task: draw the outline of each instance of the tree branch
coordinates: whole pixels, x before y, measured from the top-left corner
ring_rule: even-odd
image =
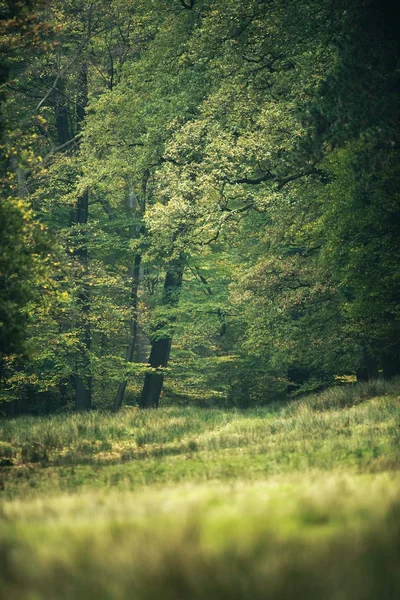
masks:
[[[50,88],[43,98],[40,101],[36,107],[34,112],[37,113],[49,97],[50,96],[52,92],[56,90],[56,87],[63,73],[63,69],[57,76],[54,81]]]
[[[188,4],[187,2],[186,4],[185,0],[180,0],[180,3],[185,9],[190,10],[194,7],[195,0],[189,0]]]
[[[228,183],[233,184],[231,185],[238,184],[246,184],[257,185],[270,179],[273,179],[273,175],[268,171],[261,176],[256,178],[248,178],[246,177],[231,181],[228,180]]]
[[[243,184],[258,185],[269,180],[277,184],[277,188],[278,190],[282,189],[285,185],[291,182],[306,176],[314,174],[318,174],[317,170],[315,169],[315,165],[322,159],[320,159],[314,163],[311,168],[289,176],[282,178],[275,177],[270,171],[265,172],[264,174],[259,177],[251,178],[247,178],[247,177],[234,180],[227,180],[228,183],[232,185],[239,184]]]
[[[63,144],[53,149],[50,154],[56,153],[57,152],[63,149],[76,141],[80,138],[82,137],[82,133],[79,133]]]

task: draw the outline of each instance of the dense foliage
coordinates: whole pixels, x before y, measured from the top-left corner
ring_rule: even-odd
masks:
[[[95,406],[118,410],[123,401],[147,407],[170,402],[244,406],[261,404],[326,386],[340,376],[356,376],[361,381],[400,373],[399,110],[398,9],[377,0],[223,0],[135,0],[53,0],[34,4],[1,4],[1,48],[7,50],[8,64],[2,80],[3,135],[0,270],[0,350],[1,406],[6,410],[52,411],[73,407],[83,411]]]

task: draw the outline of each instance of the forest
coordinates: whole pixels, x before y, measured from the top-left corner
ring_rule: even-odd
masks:
[[[399,111],[398,10],[383,2],[228,0],[204,1],[53,0],[39,3],[5,3],[3,10],[2,157],[0,342],[1,412],[11,414],[102,408],[118,410],[124,402],[152,408],[160,402],[250,407],[318,390],[350,378],[365,381],[379,376],[390,378],[400,373]]]
[[[388,0],[0,0],[0,599],[15,600],[155,600],[245,600],[392,600],[400,596],[400,443],[400,7]]]

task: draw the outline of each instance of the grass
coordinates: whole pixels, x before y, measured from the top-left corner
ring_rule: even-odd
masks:
[[[0,597],[19,600],[72,599],[235,598],[307,598],[340,600],[389,599],[400,597],[400,419],[399,382],[341,387],[291,403],[244,411],[186,408],[168,408],[145,412],[129,408],[114,416],[104,413],[17,419],[0,422],[0,572]]]

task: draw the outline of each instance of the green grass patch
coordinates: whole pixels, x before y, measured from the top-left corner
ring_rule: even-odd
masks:
[[[386,475],[318,475],[303,477],[295,476],[272,478],[267,482],[226,484],[216,483],[190,485],[148,491],[119,493],[91,492],[74,496],[3,503],[0,520],[0,588],[4,598],[25,599],[145,599],[166,598],[172,600],[187,599],[295,598],[364,600],[397,598],[400,591],[400,573],[398,567],[400,555],[400,478]]]
[[[154,412],[126,409],[115,416],[99,412],[38,418],[26,417],[0,422],[0,597],[25,600],[69,599],[238,598],[307,598],[340,600],[389,599],[400,597],[400,443],[400,404],[397,381],[374,389],[370,386],[347,386],[290,403],[243,411],[190,408],[165,408]]]

